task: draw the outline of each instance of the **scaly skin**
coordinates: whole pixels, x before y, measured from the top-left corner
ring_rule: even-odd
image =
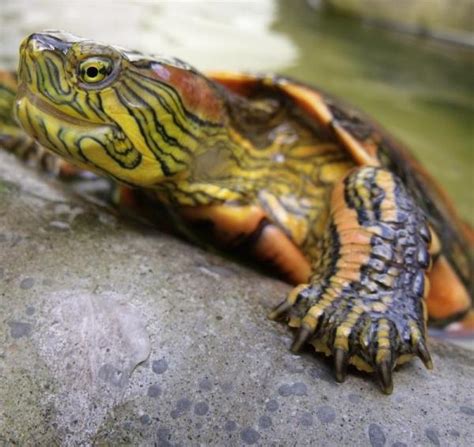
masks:
[[[353,119],[349,119],[315,90],[281,78],[214,75],[211,80],[181,61],[147,56],[56,32],[30,35],[21,45],[18,94],[15,111],[23,128],[31,137],[75,166],[113,178],[122,184],[141,188],[193,228],[205,223],[207,229],[222,246],[246,248],[261,260],[270,262],[298,286],[272,314],[273,319],[286,315],[291,326],[300,328],[294,347],[296,351],[305,341],[313,344],[317,350],[334,356],[337,380],[343,381],[348,363],[366,371],[376,371],[384,392],[392,392],[392,369],[416,354],[431,368],[431,362],[426,345],[426,298],[431,255],[440,253],[440,244],[430,244],[432,235],[426,215],[398,177],[384,166],[378,155],[381,138]],[[455,272],[453,281],[463,285]]]
[[[331,203],[331,213],[324,236],[320,241],[320,256],[313,259],[313,274],[308,286],[299,287],[274,313],[274,318],[289,310],[291,326],[300,327],[293,349],[297,351],[304,342],[309,341],[320,351],[335,357],[337,380],[344,380],[347,364],[351,363],[365,371],[377,371],[383,390],[390,393],[393,387],[391,373],[395,364],[404,363],[414,352],[420,356],[428,368],[433,367],[425,343],[426,327],[420,315],[426,315],[424,297],[428,280],[425,274],[430,262],[428,250],[430,236],[425,217],[407,193],[401,181],[385,170],[371,166],[353,170],[334,190]]]

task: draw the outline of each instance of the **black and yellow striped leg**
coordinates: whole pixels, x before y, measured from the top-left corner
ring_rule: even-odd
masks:
[[[324,238],[320,242],[320,256],[312,263],[313,273],[309,284],[297,287],[271,315],[274,319],[286,314],[290,325],[300,328],[292,349],[297,350],[306,342],[313,344],[316,349],[334,357],[337,381],[344,381],[348,363],[368,372],[375,371],[385,393],[392,393],[392,372],[395,366],[405,362],[414,355],[418,355],[429,369],[432,365],[426,344],[426,312],[425,299],[429,285],[425,274],[430,265],[429,245],[430,235],[423,213],[413,201],[398,178],[387,170],[373,167],[361,167],[352,171],[334,189],[331,201],[331,213]]]

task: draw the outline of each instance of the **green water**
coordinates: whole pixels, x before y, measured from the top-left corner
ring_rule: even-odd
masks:
[[[300,52],[296,63],[285,69],[286,73],[314,82],[367,112],[388,129],[395,136],[409,146],[448,191],[464,217],[474,224],[474,80],[473,73],[474,53],[468,50],[444,46],[375,28],[365,27],[358,22],[328,14],[309,14],[306,6],[297,2],[290,8],[290,2],[282,1],[278,3],[284,20],[277,22],[273,28],[289,31]]]
[[[361,23],[312,9],[302,0],[212,1],[169,1],[151,2],[109,1],[1,0],[0,19],[0,66],[16,66],[16,52],[20,39],[28,33],[48,28],[63,29],[85,36],[149,52],[164,53],[180,57],[201,69],[234,69],[281,72],[315,84],[357,106],[372,116],[412,149],[447,190],[457,205],[463,217],[474,223],[474,102],[473,51],[445,46],[365,26]]]

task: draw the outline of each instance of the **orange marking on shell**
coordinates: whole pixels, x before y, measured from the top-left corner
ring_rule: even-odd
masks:
[[[436,232],[430,227],[431,242],[429,248],[429,252],[432,256],[437,254],[440,253],[441,249],[441,244],[438,236]]]
[[[333,119],[333,115],[327,106],[323,98],[320,94],[309,88],[299,85],[290,83],[280,84],[280,88],[292,97],[293,97],[300,107],[306,111],[309,115],[323,125],[328,126]]]
[[[265,260],[270,260],[277,266],[279,270],[285,274],[292,283],[296,284],[307,283],[311,272],[311,268],[309,262],[299,249],[287,236],[281,229],[273,225],[269,225],[264,228],[260,237],[256,243],[254,250],[258,257]]]
[[[227,88],[235,93],[247,96],[255,89],[257,88],[262,79],[253,75],[248,74],[244,73],[240,73],[220,71],[214,71],[206,73],[207,77],[220,84]]]
[[[378,143],[372,140],[371,140],[364,142],[364,147],[367,152],[372,158],[377,159],[378,150],[379,146]]]
[[[440,256],[435,262],[431,271],[428,276],[430,281],[431,286],[426,301],[430,318],[439,319],[445,319],[465,311],[469,308],[471,304],[469,295],[463,284],[449,263],[444,256]]]
[[[334,121],[333,126],[334,130],[339,140],[349,152],[354,160],[358,165],[365,166],[380,166],[380,163],[378,159],[370,155],[364,146],[356,139],[345,129],[341,125]]]
[[[320,144],[315,145],[299,146],[291,150],[291,156],[297,158],[309,158],[313,156],[321,154],[324,151],[331,151],[335,152],[340,150],[336,143],[329,142],[325,142]]]

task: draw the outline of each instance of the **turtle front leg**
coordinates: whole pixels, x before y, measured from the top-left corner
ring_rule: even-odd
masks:
[[[334,357],[337,381],[345,380],[347,364],[353,364],[359,369],[377,374],[383,391],[388,394],[393,391],[392,372],[395,366],[417,354],[429,370],[433,367],[426,345],[426,327],[427,313],[424,299],[429,287],[426,272],[430,265],[429,245],[430,233],[423,213],[408,194],[400,180],[387,170],[373,167],[361,167],[353,170],[335,187],[331,200],[331,211],[324,237],[320,240],[319,257],[313,261],[311,281],[294,289],[286,300],[271,313],[270,318],[288,317],[290,326],[300,327],[292,349],[296,352],[306,342],[312,343],[317,350]]]

